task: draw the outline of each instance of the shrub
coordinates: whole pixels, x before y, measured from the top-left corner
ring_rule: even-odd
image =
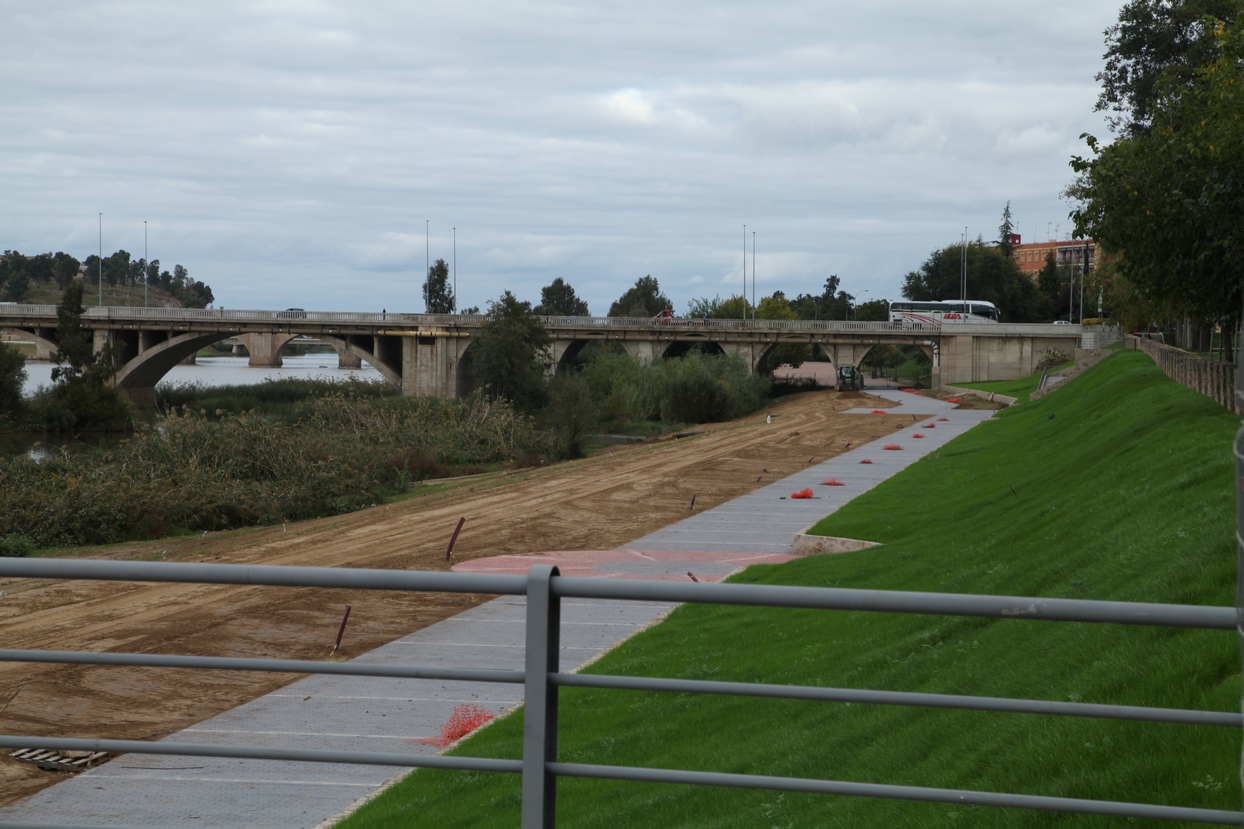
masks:
[[[28,536],[13,533],[0,537],[0,557],[25,557],[30,555],[37,549],[35,544]]]
[[[1038,369],[1046,368],[1064,364],[1070,362],[1072,358],[1064,352],[1058,349],[1048,349],[1042,353],[1037,365]]]

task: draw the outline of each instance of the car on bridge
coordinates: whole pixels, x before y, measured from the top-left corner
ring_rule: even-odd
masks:
[[[671,309],[665,309],[653,317],[653,321],[658,324],[667,325],[702,325],[706,323],[707,318],[675,317]]]

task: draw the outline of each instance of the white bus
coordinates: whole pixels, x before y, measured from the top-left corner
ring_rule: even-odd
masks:
[[[1000,323],[1000,315],[996,306],[991,302],[975,300],[918,301],[910,300],[890,302],[890,322],[906,325],[918,324],[937,325],[945,323]]]

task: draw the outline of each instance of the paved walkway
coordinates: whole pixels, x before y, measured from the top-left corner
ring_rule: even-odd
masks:
[[[991,415],[992,411],[956,410],[952,405],[902,392],[870,389],[871,393],[902,403],[886,412],[913,415],[912,425],[713,509],[702,512],[614,551],[581,551],[479,559],[458,565],[455,570],[524,573],[533,563],[556,562],[565,574],[686,580],[688,571],[701,581],[715,581],[747,564],[789,560],[792,535]],[[0,810],[0,821],[126,827],[267,827],[285,829],[323,825],[406,770],[347,765],[127,755],[38,793],[17,806]],[[440,749],[419,741],[437,737],[456,704],[471,703],[498,714],[520,704],[521,688],[509,685],[361,677],[313,676],[168,737],[169,741],[432,754]],[[525,599],[504,596],[359,656],[360,662],[522,669]],[[575,600],[563,602],[561,665],[576,668],[664,615],[673,605],[614,601]],[[815,499],[790,499],[790,494],[805,488],[814,489]],[[832,476],[846,485],[822,486]],[[900,444],[903,450],[884,450],[885,444]]]

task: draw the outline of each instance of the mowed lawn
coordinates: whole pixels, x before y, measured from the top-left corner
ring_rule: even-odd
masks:
[[[822,533],[881,541],[881,548],[748,569],[736,582],[1220,605],[1233,605],[1235,572],[1232,440],[1240,419],[1164,377],[1143,354],[1122,351],[1042,400],[1006,410],[850,504],[817,527]],[[569,689],[562,691],[560,760],[574,762],[737,772],[1231,809],[1240,809],[1240,729],[830,703]],[[1232,711],[1240,710],[1240,656],[1235,634],[1108,625],[698,606],[685,606],[590,667],[593,673],[752,681]],[[562,779],[558,791],[559,827],[787,827],[1170,826],[1162,822],[864,798]],[[516,775],[418,771],[342,824],[351,827],[440,827],[519,826],[519,780]],[[521,757],[521,711],[481,731],[456,750],[467,756]]]

